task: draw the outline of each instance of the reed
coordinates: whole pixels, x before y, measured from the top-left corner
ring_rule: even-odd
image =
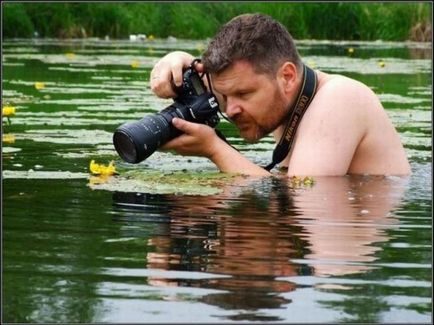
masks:
[[[286,3],[278,2],[220,2],[182,3],[178,2],[110,3],[29,3],[3,3],[3,38],[20,37],[33,37],[36,31],[40,37],[60,37],[64,38],[91,37],[127,38],[129,34],[148,34],[164,38],[170,36],[187,39],[201,39],[212,37],[221,25],[238,14],[250,12],[260,12],[270,15],[284,24],[296,39],[367,40],[405,41],[411,38],[417,26],[430,32],[432,17],[432,3],[422,2],[373,3],[369,2],[353,3],[338,2],[328,3],[316,2],[310,3],[290,2]]]

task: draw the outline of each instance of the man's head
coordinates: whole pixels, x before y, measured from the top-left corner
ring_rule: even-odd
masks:
[[[288,61],[294,63],[300,71],[302,63],[295,45],[291,36],[284,26],[270,17],[262,14],[244,14],[236,17],[223,26],[210,43],[206,51],[203,56],[203,62],[208,72],[218,74],[230,66],[235,62],[241,60],[245,60],[251,63],[257,73],[266,74],[273,77],[283,62]]]
[[[287,30],[279,23],[264,15],[258,14],[249,14],[236,17],[226,24],[217,34],[210,44],[203,57],[203,62],[206,70],[211,73],[214,91],[221,96],[221,106],[240,131],[240,135],[249,142],[255,142],[271,132],[284,123],[290,110],[291,104],[296,98],[301,83],[302,63],[292,39]]]

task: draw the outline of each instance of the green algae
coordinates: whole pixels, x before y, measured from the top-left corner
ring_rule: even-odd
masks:
[[[9,147],[2,147],[2,153],[4,154],[8,154],[18,152],[22,150],[21,148]]]
[[[154,194],[200,195],[215,195],[223,192],[223,187],[237,175],[235,174],[227,174],[213,171],[199,172],[186,172],[180,171],[166,172],[162,172],[150,170],[131,170],[122,173],[118,176],[108,177],[109,178],[94,177],[90,179],[89,184],[90,188],[97,190],[102,190],[128,192],[138,192]]]
[[[11,170],[4,170],[2,173],[2,177],[5,179],[84,179],[88,177],[88,174],[84,173],[77,172],[63,171],[36,171],[32,169],[23,171]]]

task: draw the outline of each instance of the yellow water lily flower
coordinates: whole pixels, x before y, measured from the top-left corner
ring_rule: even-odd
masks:
[[[196,48],[199,52],[203,52],[205,48],[205,45],[203,43],[199,43]]]
[[[379,60],[378,63],[379,67],[383,68],[384,66],[385,68],[385,62],[383,60]]]
[[[45,84],[42,82],[35,82],[34,87],[38,90],[44,89],[45,88]]]
[[[15,142],[15,135],[13,134],[6,133],[8,134],[3,134],[2,137],[2,142],[4,143],[8,143],[10,144]]]
[[[316,69],[316,62],[312,60],[309,60],[307,63],[308,66],[312,69]]]
[[[140,64],[138,60],[133,60],[131,63],[131,67],[134,68],[138,68]]]
[[[155,38],[155,36],[151,34],[152,35],[150,35],[146,38],[151,41],[153,41]]]
[[[114,164],[114,161],[111,161],[108,166],[106,166],[102,164],[95,163],[95,161],[93,160],[91,160],[89,168],[91,173],[95,175],[112,175],[117,174]]]
[[[353,54],[354,52],[354,48],[351,47],[347,49],[347,50],[349,54]]]
[[[11,106],[4,106],[2,109],[2,115],[6,117],[10,116],[15,115],[16,109],[15,107]]]
[[[306,186],[312,186],[315,182],[314,178],[312,177],[306,176],[303,180],[303,184]]]
[[[303,178],[296,176],[294,176],[290,178],[291,183],[293,187],[312,186],[314,185],[315,181],[313,177],[311,177],[307,176],[302,179]]]

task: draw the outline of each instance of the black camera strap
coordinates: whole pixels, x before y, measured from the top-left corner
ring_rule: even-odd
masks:
[[[277,164],[284,160],[291,150],[295,138],[295,134],[298,127],[304,114],[312,100],[315,94],[317,86],[317,77],[314,71],[310,68],[304,65],[303,84],[295,104],[292,108],[290,117],[280,140],[273,151],[272,162],[268,165],[264,167],[268,172]]]

